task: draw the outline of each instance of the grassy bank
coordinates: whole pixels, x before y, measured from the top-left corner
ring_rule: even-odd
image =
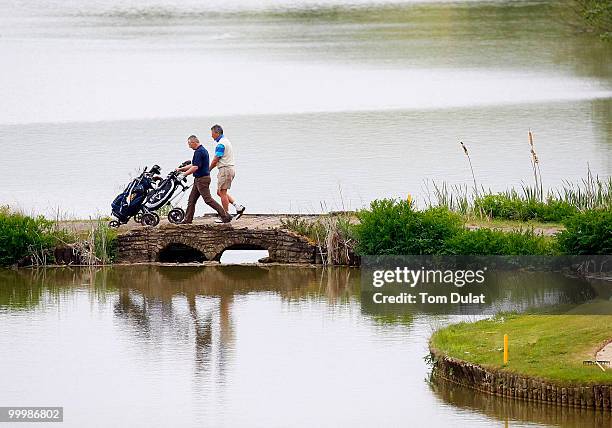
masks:
[[[347,254],[370,255],[589,255],[612,254],[612,177],[600,178],[588,168],[586,177],[574,183],[567,181],[559,188],[545,191],[538,157],[535,147],[533,134],[529,131],[528,139],[534,184],[524,184],[520,190],[512,189],[497,193],[488,190],[477,181],[470,153],[463,142],[460,146],[468,162],[473,186],[430,183],[426,188],[425,209],[419,209],[409,194],[407,200],[385,199],[373,201],[368,208],[352,213],[342,213],[325,216],[314,222],[298,218],[288,218],[283,223],[283,227],[308,237],[318,246],[324,263],[335,264],[347,259]]]
[[[369,208],[353,213],[343,213],[324,216],[314,222],[297,217],[283,220],[283,227],[308,237],[318,246],[324,260],[331,264],[339,264],[347,258],[343,255],[354,252],[360,255],[599,255],[612,253],[612,211],[603,209],[577,211],[559,223],[550,224],[512,220],[498,220],[482,219],[474,221],[443,206],[432,207],[419,211],[411,201],[385,199],[373,201]]]
[[[0,266],[23,265],[47,265],[54,264],[54,250],[59,247],[70,248],[75,254],[79,264],[91,265],[111,263],[115,257],[116,249],[116,231],[109,228],[106,221],[99,219],[90,220],[88,229],[72,230],[64,225],[58,220],[50,220],[41,216],[33,217],[18,211],[12,210],[7,206],[0,206]]]
[[[480,365],[486,368],[511,372],[549,380],[565,384],[574,383],[601,383],[612,384],[612,368],[603,373],[597,366],[584,366],[582,360],[593,360],[598,349],[612,339],[612,316],[582,315],[517,315],[499,314],[495,318],[472,323],[461,323],[452,325],[435,332],[430,340],[431,347],[441,353],[451,357]],[[509,334],[509,364],[503,367],[503,334]]]

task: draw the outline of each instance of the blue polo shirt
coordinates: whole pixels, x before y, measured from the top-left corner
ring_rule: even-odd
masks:
[[[198,169],[193,173],[193,177],[197,178],[210,175],[209,166],[210,165],[209,158],[209,154],[202,144],[194,152],[192,161],[192,165],[197,165]]]

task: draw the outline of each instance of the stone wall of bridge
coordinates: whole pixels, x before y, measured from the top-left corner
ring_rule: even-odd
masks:
[[[229,249],[260,249],[268,251],[269,256],[266,261],[270,262],[304,264],[315,264],[317,248],[305,238],[290,231],[278,228],[236,228],[231,225],[215,224],[197,224],[181,225],[166,224],[159,227],[145,227],[135,228],[119,235],[118,240],[118,263],[144,263],[149,262],[172,261],[173,251],[180,249],[184,252],[190,252],[200,255],[199,260],[212,261],[219,261],[223,252]]]

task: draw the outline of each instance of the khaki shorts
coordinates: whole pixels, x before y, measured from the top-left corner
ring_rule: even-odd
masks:
[[[217,188],[219,190],[226,190],[231,188],[231,184],[235,176],[235,170],[233,166],[229,166],[219,168],[217,179],[218,177]]]

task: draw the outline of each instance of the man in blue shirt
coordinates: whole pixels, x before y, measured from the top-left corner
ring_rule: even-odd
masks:
[[[202,196],[206,204],[216,211],[224,223],[229,223],[232,218],[223,208],[220,204],[213,199],[210,193],[209,186],[211,181],[209,169],[209,155],[207,150],[200,144],[199,140],[195,135],[191,135],[187,141],[188,145],[194,152],[192,164],[176,169],[186,175],[194,174],[194,183],[189,198],[184,223],[188,224],[192,223],[195,211],[195,206],[199,197]]]

